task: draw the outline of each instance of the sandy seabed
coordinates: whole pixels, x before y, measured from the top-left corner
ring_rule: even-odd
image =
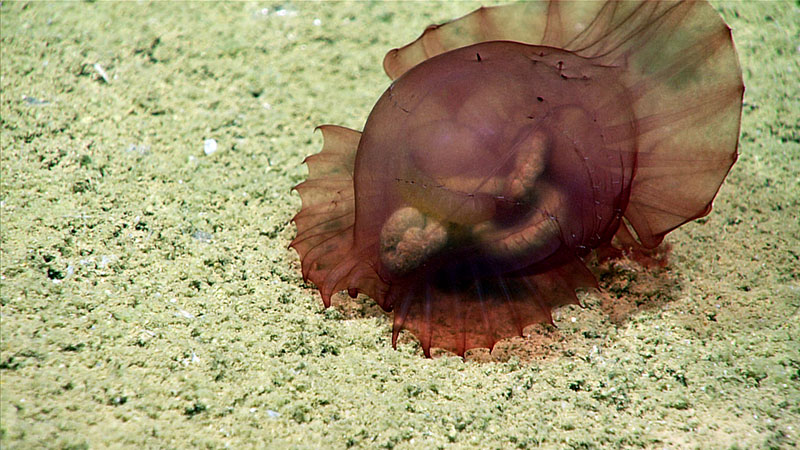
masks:
[[[800,83],[800,8],[796,2],[714,2],[733,30],[746,85],[739,158],[708,216],[668,235],[672,254],[668,267],[653,272],[625,260],[597,268],[604,293],[583,295],[584,308],[566,307],[557,312],[557,327],[532,327],[529,337],[508,340],[491,353],[474,350],[465,361],[452,355],[425,360],[412,336],[404,335],[397,351],[390,348],[391,321],[365,297],[353,303],[337,298],[333,309],[323,310],[316,290],[302,282],[297,255],[286,247],[296,231],[290,221],[301,205],[291,187],[306,178],[302,159],[322,148],[316,124],[334,123],[360,130],[372,105],[389,83],[380,66],[385,51],[414,39],[429,24],[464,15],[478,3],[138,3],[5,2],[0,7],[0,445],[4,448],[204,447],[341,448],[793,448],[800,444]]]

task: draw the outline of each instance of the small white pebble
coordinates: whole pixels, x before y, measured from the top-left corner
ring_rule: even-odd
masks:
[[[573,324],[574,323],[577,321],[576,317],[571,317],[570,320]]]
[[[106,83],[109,83],[110,81],[107,74],[103,68],[99,63],[95,63],[93,66],[96,71]]]
[[[213,138],[209,138],[204,141],[204,152],[206,155],[210,155],[216,152],[218,147],[217,141]]]
[[[298,12],[293,10],[279,9],[275,12],[276,17],[277,16],[282,17],[294,17],[298,15]]]
[[[113,256],[103,255],[102,255],[100,263],[98,265],[99,268],[103,269],[107,267],[113,260]]]
[[[313,25],[316,26],[321,26],[321,20],[317,18],[316,17],[313,21]]]

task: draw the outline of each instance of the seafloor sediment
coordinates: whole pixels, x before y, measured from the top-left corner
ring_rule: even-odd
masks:
[[[352,304],[334,298],[334,308],[323,311],[316,290],[302,282],[296,253],[286,248],[295,231],[289,221],[301,204],[290,188],[306,177],[302,159],[322,147],[314,126],[332,122],[360,130],[370,108],[389,83],[380,66],[385,51],[414,39],[426,25],[468,13],[476,3],[157,3],[3,2],[0,8],[0,445],[5,448],[142,446],[275,447],[545,447],[790,448],[800,443],[800,222],[800,128],[799,45],[798,5],[790,2],[714,2],[733,30],[746,85],[739,158],[708,216],[667,236],[673,248],[667,268],[653,272],[625,260],[597,268],[604,294],[584,294],[585,309],[567,306],[557,312],[557,327],[533,327],[530,337],[507,340],[492,354],[475,350],[464,360],[446,356],[427,361],[411,336],[403,335],[397,352],[389,345],[391,322],[366,298]]]

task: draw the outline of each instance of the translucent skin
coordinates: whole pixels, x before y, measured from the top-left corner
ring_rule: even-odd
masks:
[[[298,186],[304,207],[295,218],[299,233],[292,243],[301,256],[304,277],[317,284],[327,307],[334,292],[365,293],[394,315],[393,345],[403,328],[419,338],[426,357],[434,346],[462,355],[472,347],[492,348],[498,340],[521,334],[528,324],[551,321],[552,308],[577,302],[574,289],[596,287],[595,280],[582,261],[589,253],[612,254],[612,239],[629,250],[656,247],[671,229],[709,213],[712,200],[736,158],[743,84],[729,29],[706,2],[637,2],[536,2],[481,9],[451,23],[430,27],[417,41],[388,53],[383,66],[394,82],[376,103],[362,133],[330,125],[321,127],[325,141],[322,152],[307,159],[310,178]],[[631,237],[626,221],[635,230],[638,242]]]

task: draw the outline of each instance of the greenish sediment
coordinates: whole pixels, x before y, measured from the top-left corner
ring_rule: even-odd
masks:
[[[3,2],[0,6],[0,441],[2,448],[175,447],[374,448],[523,448],[538,445],[547,448],[789,448],[800,445],[800,163],[800,22],[797,2],[715,2],[734,32],[746,85],[740,156],[708,216],[667,236],[673,247],[669,267],[654,273],[624,261],[601,270],[604,293],[584,296],[587,308],[567,307],[557,313],[558,328],[536,327],[534,337],[503,342],[494,357],[476,351],[466,362],[452,356],[425,360],[413,339],[404,335],[397,351],[390,346],[391,322],[366,298],[351,305],[337,296],[334,307],[324,312],[317,291],[302,282],[297,255],[287,247],[301,199],[289,189],[306,177],[302,159],[322,148],[315,125],[333,123],[359,129],[388,81],[380,67],[385,51],[416,38],[426,25],[468,13],[477,3],[247,3]],[[202,149],[205,139],[216,139],[219,150],[207,156]]]

